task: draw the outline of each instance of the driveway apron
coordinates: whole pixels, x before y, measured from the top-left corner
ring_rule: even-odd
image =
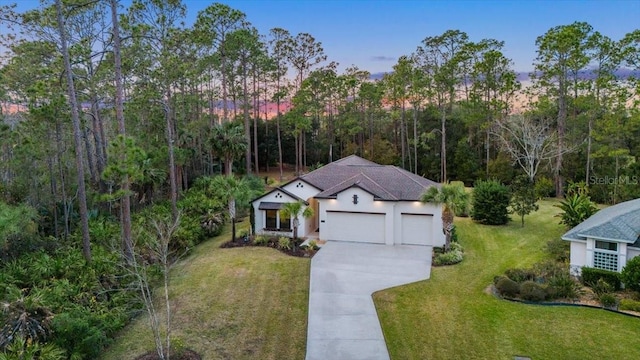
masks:
[[[373,292],[430,278],[430,273],[432,248],[428,246],[366,244],[343,242],[327,242],[311,261],[310,289],[306,360],[356,360],[360,359],[375,360],[390,359],[374,304],[371,296]]]

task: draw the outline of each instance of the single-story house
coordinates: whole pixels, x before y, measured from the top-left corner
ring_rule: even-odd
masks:
[[[314,215],[309,219],[299,218],[298,237],[314,236],[321,240],[388,244],[386,245],[403,244],[438,246],[444,245],[445,239],[442,229],[441,205],[420,202],[421,195],[431,186],[439,186],[439,184],[395,166],[381,165],[353,155],[328,164],[307,174],[302,175],[287,183],[270,191],[253,201],[255,233],[260,234],[292,236],[292,220],[284,217],[279,212],[285,202],[303,201],[304,205],[312,208]]]
[[[620,272],[629,260],[634,257],[640,255],[640,199],[635,199],[602,209],[578,225],[562,236],[563,240],[570,241],[570,267],[572,275],[579,275],[584,266]]]

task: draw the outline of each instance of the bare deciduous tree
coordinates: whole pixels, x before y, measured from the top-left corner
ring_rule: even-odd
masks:
[[[552,127],[554,121],[547,119],[535,119],[522,115],[512,115],[496,120],[491,131],[496,138],[502,150],[508,154],[524,171],[531,181],[533,181],[541,163],[545,161],[550,161],[558,155],[557,144],[557,133]]]

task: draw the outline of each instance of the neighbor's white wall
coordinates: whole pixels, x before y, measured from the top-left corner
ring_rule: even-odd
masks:
[[[580,274],[580,270],[582,267],[587,265],[587,247],[585,242],[570,241],[570,270],[572,274],[576,276]],[[592,263],[592,256],[591,261]]]
[[[433,215],[431,234],[429,234],[433,246],[444,246],[446,239],[442,229],[442,206],[429,203],[426,204],[419,201],[402,201],[395,203],[393,217],[394,238],[396,244],[400,244],[402,236],[402,213],[427,214]]]
[[[636,248],[627,247],[627,261],[637,256],[640,256],[640,249]]]

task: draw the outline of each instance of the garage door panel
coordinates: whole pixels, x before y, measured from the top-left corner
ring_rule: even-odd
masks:
[[[385,215],[376,213],[361,213],[349,212],[327,211],[326,239],[333,240],[384,244],[385,240]]]
[[[401,243],[411,245],[432,245],[432,237],[433,217],[432,215],[418,214],[401,214],[402,232]]]

